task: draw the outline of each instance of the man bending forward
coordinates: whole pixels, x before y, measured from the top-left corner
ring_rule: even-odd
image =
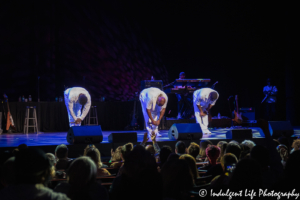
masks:
[[[167,104],[168,98],[166,94],[164,92],[157,88],[152,87],[150,88],[144,89],[140,94],[139,98],[141,102],[143,114],[145,120],[146,126],[146,128],[148,132],[148,137],[150,138],[153,131],[157,136],[161,136],[158,132],[158,127],[163,116],[164,115]]]
[[[204,88],[194,91],[193,96],[193,100],[195,115],[197,123],[199,123],[203,133],[206,134],[211,134],[211,133],[208,129],[208,113],[217,100],[219,96],[218,92],[212,89],[208,88]]]
[[[69,123],[70,127],[73,126],[80,126],[82,122],[88,113],[90,109],[91,103],[91,99],[90,95],[86,89],[79,87],[74,87],[66,90],[65,89],[64,95],[65,103],[67,108],[69,120]]]

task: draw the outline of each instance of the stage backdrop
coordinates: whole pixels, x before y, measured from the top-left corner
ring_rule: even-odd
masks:
[[[163,80],[165,84],[173,82],[181,71],[186,71],[186,78],[211,78],[213,83],[219,81],[215,88],[221,95],[212,111],[212,115],[230,115],[227,100],[229,96],[239,94],[241,107],[255,107],[257,119],[263,117],[264,106],[260,103],[264,96],[262,91],[267,78],[271,77],[278,88],[277,120],[291,120],[294,125],[299,125],[300,120],[297,87],[297,73],[295,42],[297,38],[295,28],[297,23],[295,13],[296,6],[291,2],[273,2],[237,1],[228,2],[202,1],[164,1],[158,0],[146,1],[124,0],[85,1],[39,1],[29,0],[20,2],[7,1],[1,4],[0,11],[0,42],[1,92],[6,92],[10,99],[16,102],[21,95],[33,95],[33,101],[37,101],[38,87],[41,101],[54,101],[56,97],[62,96],[66,87],[81,86],[87,88],[92,96],[92,101],[99,101],[103,96],[108,101],[126,101],[133,98],[133,93],[139,91],[140,81],[152,77]],[[175,117],[177,113],[176,98],[171,95],[167,112],[167,117]]]
[[[112,3],[107,2],[93,1],[84,2],[80,1],[38,1],[30,0],[16,3],[7,2],[2,5],[1,16],[1,30],[0,34],[1,46],[0,54],[1,66],[1,82],[2,88],[12,100],[17,101],[20,96],[32,95],[34,101],[37,101],[38,93],[38,86],[41,101],[54,101],[56,97],[62,96],[65,88],[77,86],[85,87],[91,94],[93,101],[97,101],[103,97],[107,100],[126,101],[133,98],[135,92],[140,92],[140,80],[150,80],[152,76],[160,80],[167,81],[168,73],[162,62],[160,53],[152,43],[151,35],[142,27],[134,21],[128,20],[123,9],[116,6]]]

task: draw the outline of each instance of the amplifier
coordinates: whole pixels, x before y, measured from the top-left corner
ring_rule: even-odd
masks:
[[[240,108],[239,110],[242,115],[243,122],[244,121],[255,120],[255,108],[251,108],[251,107],[249,108]]]
[[[163,81],[161,80],[144,80],[142,81],[141,82],[141,90],[143,90],[147,88],[153,87],[160,88],[158,89],[163,90]]]

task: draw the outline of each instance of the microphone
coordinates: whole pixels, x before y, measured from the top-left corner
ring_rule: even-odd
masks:
[[[229,99],[233,97],[234,96],[230,96],[228,99],[229,102]]]

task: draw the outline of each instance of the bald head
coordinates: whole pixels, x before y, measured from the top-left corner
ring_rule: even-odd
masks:
[[[157,105],[159,106],[163,106],[165,104],[166,100],[164,97],[160,96],[159,96],[157,100]]]
[[[87,99],[88,100],[86,95],[84,94],[79,94],[79,96],[78,100],[81,105],[85,105],[87,103]]]
[[[211,101],[212,101],[216,100],[218,97],[218,96],[217,92],[212,92],[209,94]]]

